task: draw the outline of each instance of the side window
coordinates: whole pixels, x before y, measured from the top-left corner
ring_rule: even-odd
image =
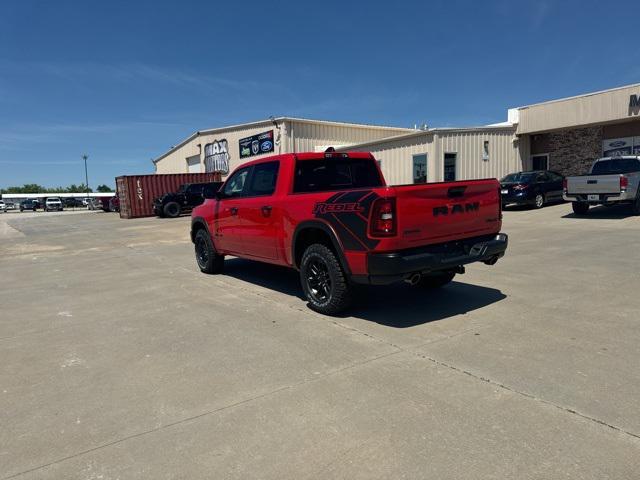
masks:
[[[544,182],[548,181],[548,178],[546,173],[539,173],[537,176],[536,181],[539,182]]]
[[[258,196],[271,195],[274,193],[276,185],[279,166],[279,162],[271,162],[254,165],[249,187],[246,193],[247,196]]]
[[[242,196],[244,191],[245,185],[250,169],[249,167],[238,170],[234,173],[229,179],[226,183],[223,192],[225,197],[238,197]]]

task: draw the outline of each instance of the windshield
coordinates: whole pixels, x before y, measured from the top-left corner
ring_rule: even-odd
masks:
[[[507,183],[530,183],[536,175],[530,172],[520,172],[516,173],[510,174],[504,177],[501,181]]]
[[[618,159],[601,160],[594,164],[591,173],[595,175],[620,174],[635,172],[640,171],[640,161],[634,158],[616,158]]]

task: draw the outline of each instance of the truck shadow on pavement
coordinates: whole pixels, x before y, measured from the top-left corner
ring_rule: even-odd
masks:
[[[506,295],[497,289],[466,283],[463,276],[459,276],[461,281],[454,281],[447,286],[440,289],[432,290],[401,284],[386,286],[357,286],[354,290],[354,301],[352,307],[339,317],[354,317],[395,328],[405,328],[440,320],[474,311],[505,299]],[[225,261],[225,275],[288,295],[305,300],[300,286],[298,272],[291,269],[242,259],[233,258]]]
[[[572,212],[565,215],[561,218],[576,219],[623,219],[634,216],[629,205],[615,205],[610,207],[600,206],[590,208],[587,214],[583,215],[577,215]]]

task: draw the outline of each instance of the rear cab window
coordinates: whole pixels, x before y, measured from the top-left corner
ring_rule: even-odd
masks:
[[[640,171],[640,160],[633,158],[619,158],[615,159],[600,160],[594,164],[591,174],[596,175],[619,174],[638,172]]]
[[[293,193],[304,193],[350,189],[382,187],[383,183],[376,165],[374,161],[370,159],[332,158],[323,158],[310,160],[297,160],[295,168]]]

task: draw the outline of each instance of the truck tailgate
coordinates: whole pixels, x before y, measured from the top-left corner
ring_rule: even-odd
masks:
[[[616,194],[620,193],[620,175],[617,174],[613,175],[592,175],[568,177],[567,180],[567,194]]]
[[[398,217],[398,238],[401,248],[407,248],[496,233],[500,230],[501,224],[500,183],[494,179],[413,185],[393,187],[396,194],[396,206]]]

